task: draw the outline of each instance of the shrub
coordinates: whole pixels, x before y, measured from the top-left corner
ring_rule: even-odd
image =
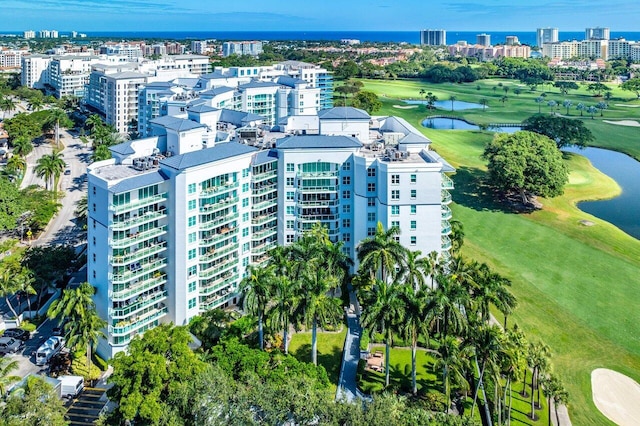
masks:
[[[36,325],[32,323],[27,320],[26,320],[21,323],[20,328],[31,333],[35,331],[37,327],[36,326]]]
[[[102,371],[106,371],[108,367],[108,363],[104,360],[97,354],[93,354],[92,359],[93,363]]]
[[[367,333],[364,329],[360,339],[360,350],[363,351],[367,351],[369,348],[370,337],[368,331]]]

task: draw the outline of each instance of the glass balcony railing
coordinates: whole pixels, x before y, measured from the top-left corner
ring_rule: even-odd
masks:
[[[156,303],[167,299],[167,292],[163,291],[144,297],[145,296],[140,296],[137,301],[125,307],[121,308],[111,308],[109,314],[112,319],[122,319],[130,316]]]
[[[338,198],[330,200],[298,200],[297,203],[298,206],[303,208],[308,207],[334,207],[339,205],[339,199]]]
[[[441,174],[442,178],[442,181],[441,188],[445,190],[450,190],[454,189],[454,184],[452,179],[445,174],[443,173]]]
[[[273,235],[277,234],[277,228],[275,227],[269,227],[253,233],[252,236],[252,240],[257,241],[265,238],[271,235]]]
[[[447,251],[451,249],[452,245],[451,239],[447,236],[442,236],[441,239],[441,250],[443,251]]]
[[[333,178],[337,178],[338,176],[339,170],[333,170],[335,171],[313,172],[298,172],[297,176],[302,179],[313,178],[324,177]]]
[[[124,255],[114,255],[112,258],[112,265],[123,266],[129,264],[133,262],[141,260],[146,257],[154,255],[162,252],[166,250],[166,242],[164,241],[145,248],[138,249],[128,254]]]
[[[441,223],[441,234],[444,235],[448,235],[452,233],[451,225],[448,220],[442,220]]]
[[[277,219],[277,212],[272,212],[274,213],[271,213],[255,217],[252,218],[252,225],[262,225],[275,220]]]
[[[259,182],[272,178],[277,177],[277,170],[272,170],[267,172],[258,174],[254,174],[252,177],[252,182]]]
[[[448,220],[452,218],[452,212],[448,206],[446,205],[442,205],[441,208],[441,219],[444,220]]]
[[[110,298],[115,301],[128,299],[136,295],[144,292],[155,287],[165,284],[167,278],[166,274],[160,274],[159,276],[146,279],[128,287],[124,290],[114,291],[110,293]]]
[[[199,230],[207,230],[212,229],[221,225],[225,223],[233,221],[239,217],[239,213],[233,213],[235,214],[230,214],[218,217],[212,220],[204,221],[199,224]]]
[[[277,198],[272,198],[274,199],[271,199],[252,204],[252,209],[253,211],[257,211],[262,210],[266,208],[277,206]]]
[[[133,200],[127,203],[119,205],[110,205],[110,210],[116,214],[120,214],[131,210],[148,206],[162,202],[166,199],[166,193],[162,193],[146,198]]]
[[[224,261],[211,266],[206,269],[202,269],[198,274],[200,279],[205,279],[210,278],[218,274],[222,274],[224,272],[229,271],[233,269],[237,266],[237,262],[238,262],[237,258],[231,258]]]
[[[236,237],[238,233],[238,227],[233,228],[225,228],[226,232],[224,229],[218,233],[214,235],[204,238],[199,241],[199,245],[202,247],[210,247],[220,243],[230,238]]]
[[[443,204],[447,204],[451,203],[452,200],[451,195],[449,192],[443,189],[442,191],[441,189],[441,196],[442,202]]]
[[[221,294],[214,297],[207,298],[200,302],[200,310],[210,310],[215,308],[221,306],[231,300],[235,297],[235,293],[232,292],[224,294]]]
[[[125,321],[121,321],[122,325],[110,326],[108,328],[109,334],[116,336],[122,336],[137,331],[142,328],[163,317],[169,312],[166,306],[162,306],[151,310],[139,316],[136,320],[131,322]]]
[[[224,276],[205,285],[201,286],[199,294],[201,296],[206,296],[211,294],[215,292],[236,282],[239,278],[239,274],[235,274],[231,273],[230,275]]]
[[[113,284],[125,284],[131,281],[138,281],[146,275],[150,273],[154,272],[166,266],[166,259],[158,259],[158,260],[150,262],[137,265],[131,265],[135,267],[131,271],[120,274],[112,274],[111,280]]]
[[[136,226],[165,218],[167,216],[164,209],[154,212],[148,212],[139,216],[135,215],[130,219],[124,221],[118,222],[114,222],[111,226],[112,230],[125,230],[130,228]]]
[[[239,184],[238,182],[232,182],[226,184],[208,188],[200,192],[199,196],[202,198],[206,198],[212,195],[218,194],[238,188]]]
[[[277,245],[277,241],[272,241],[268,242],[264,242],[253,247],[251,252],[257,255],[266,254],[269,250],[273,248]]]
[[[109,241],[110,245],[114,248],[123,248],[138,244],[146,240],[166,234],[166,226],[161,226],[159,227],[153,228],[145,231],[132,234],[127,237],[119,239],[112,239]]]
[[[272,192],[277,191],[277,183],[273,183],[273,184],[266,185],[252,190],[252,195],[257,196],[265,194]]]
[[[228,208],[235,203],[237,203],[239,199],[238,197],[227,197],[217,202],[212,204],[204,204],[200,210],[201,213],[213,213],[217,211],[221,210],[225,208]]]
[[[200,256],[199,262],[202,263],[210,262],[227,254],[237,250],[240,246],[236,243],[232,244],[229,244],[222,247],[216,248],[210,248],[207,253]]]

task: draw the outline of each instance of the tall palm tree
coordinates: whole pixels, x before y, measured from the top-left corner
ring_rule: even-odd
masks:
[[[583,112],[586,108],[586,107],[583,103],[579,103],[576,105],[576,109],[580,111],[580,115],[583,116]]]
[[[26,296],[28,308],[29,312],[32,312],[31,305],[31,295],[38,294],[33,285],[35,281],[33,274],[29,269],[25,268],[21,268],[19,272],[15,275],[16,285],[17,291],[25,294]]]
[[[451,101],[451,111],[454,111],[454,104],[457,99],[458,98],[454,95],[452,95],[449,98],[450,103]]]
[[[99,144],[101,145],[96,146],[92,154],[91,155],[91,160],[92,162],[96,162],[110,159],[112,156],[111,152],[108,145],[104,144]]]
[[[364,295],[363,311],[361,317],[361,325],[371,333],[379,332],[385,335],[385,386],[389,386],[390,374],[389,368],[390,362],[390,346],[392,343],[392,333],[397,325],[399,320],[404,317],[404,307],[400,297],[401,287],[397,282],[388,283],[381,279],[376,279],[373,287],[371,291]]]
[[[429,260],[423,257],[419,257],[423,254],[419,251],[413,251],[407,250],[404,268],[401,272],[403,282],[406,284],[411,284],[415,292],[425,287],[427,276],[431,275],[431,266]]]
[[[429,306],[428,292],[423,287],[415,289],[408,281],[404,286],[403,291],[401,295],[402,301],[405,305],[403,319],[399,327],[400,331],[404,338],[411,341],[412,357],[412,393],[417,396],[417,364],[416,360],[417,352],[417,345],[419,336],[424,336],[428,341],[429,337],[428,330],[428,325],[431,321],[431,314],[428,310]]]
[[[458,255],[464,243],[464,238],[465,236],[463,224],[462,222],[458,220],[453,219],[449,221],[451,228],[451,233],[450,237],[452,245],[451,251],[454,255]]]
[[[308,311],[310,316],[312,314],[312,361],[314,365],[317,365],[317,329],[318,325],[325,327],[328,325],[337,326],[344,315],[341,300],[326,293],[323,293],[313,299],[313,304],[311,304]]]
[[[288,274],[280,274],[276,271],[276,277],[273,288],[272,294],[274,302],[267,313],[267,320],[271,330],[283,330],[283,341],[285,354],[288,354],[288,335],[295,308],[297,305],[297,294],[296,289],[293,283],[289,278]]]
[[[399,228],[395,227],[385,230],[381,222],[378,222],[375,234],[361,241],[357,249],[357,254],[361,269],[368,272],[372,275],[378,274],[381,280],[387,282],[396,276],[396,271],[402,268],[405,262],[406,251],[396,239],[400,232]]]
[[[535,98],[535,102],[538,104],[539,108],[539,115],[541,112],[541,106],[544,101],[544,97],[540,96]]]
[[[539,388],[539,379],[548,366],[550,351],[548,346],[541,342],[531,343],[530,342],[527,359],[528,365],[532,370],[531,379],[531,394],[530,398],[531,406],[531,419],[535,419],[534,391]],[[538,407],[540,406],[539,401],[539,391],[538,394]]]
[[[472,298],[483,322],[488,323],[490,315],[489,305],[492,304],[505,316],[513,311],[517,305],[517,301],[515,297],[506,287],[512,285],[509,280],[494,272],[486,265],[486,264],[482,263],[476,271],[474,280],[475,285],[472,291]],[[506,318],[505,320],[505,329],[506,327]]]
[[[28,108],[32,111],[40,111],[44,106],[44,100],[40,97],[34,96],[29,100],[28,104]]]
[[[55,137],[56,145],[59,149],[60,146],[59,141],[59,131],[61,124],[63,125],[69,121],[69,119],[65,111],[61,109],[57,108],[52,108],[49,112],[48,122],[55,125]]]
[[[84,315],[77,317],[65,324],[65,333],[68,346],[72,348],[77,346],[86,347],[86,365],[88,369],[91,364],[91,356],[101,338],[107,338],[103,330],[106,328],[107,324],[96,312],[95,306],[86,309]]]
[[[38,159],[35,171],[37,175],[45,180],[47,189],[50,189],[49,185],[53,186],[54,194],[57,189],[54,184],[55,180],[60,176],[66,166],[62,152],[53,152],[53,153],[44,155]]]
[[[567,108],[566,109],[566,114],[569,115],[569,110],[572,105],[573,104],[571,100],[567,99],[566,98],[563,102],[563,107]]]
[[[489,103],[488,99],[486,98],[480,98],[479,102],[482,106],[483,108],[483,112],[484,112]]]
[[[90,131],[93,135],[94,128],[95,129],[99,127],[104,126],[104,123],[100,116],[96,114],[93,114],[87,118],[85,122],[85,125]]]
[[[273,266],[260,267],[258,266],[249,266],[247,270],[247,275],[242,281],[240,287],[240,291],[243,295],[243,302],[244,310],[258,318],[258,326],[260,349],[264,349],[264,328],[263,330],[264,317],[267,307],[272,297],[272,290],[275,280],[274,270]]]
[[[594,106],[589,106],[587,109],[587,113],[590,114],[592,119],[594,119],[594,115],[596,114],[597,110],[598,109]]]
[[[14,100],[7,96],[0,99],[0,109],[6,113],[13,112],[16,108],[17,104]]]
[[[16,175],[23,175],[27,165],[25,159],[18,155],[14,155],[7,160],[6,169],[9,174]]]
[[[11,361],[9,358],[3,357],[0,360],[0,399],[6,396],[8,386],[14,382],[21,380],[22,379],[18,376],[11,375],[11,373],[19,368],[18,360]]]
[[[95,293],[95,288],[86,281],[73,289],[67,289],[63,291],[62,296],[52,303],[47,312],[47,316],[51,319],[57,319],[59,324],[63,322],[65,318],[73,319],[82,318],[89,315],[91,310],[95,308],[95,304],[92,297]]]
[[[18,282],[16,278],[16,270],[12,267],[4,266],[0,271],[0,297],[4,297],[7,305],[13,314],[16,319],[18,319],[18,314],[12,304],[9,298],[13,295],[18,291]]]
[[[468,294],[459,282],[449,276],[440,274],[436,276],[437,284],[432,294],[430,302],[430,309],[434,314],[434,319],[436,323],[436,329],[443,337],[450,333],[455,334],[461,333],[466,327],[467,323],[465,315],[462,311],[462,307],[466,304]],[[440,330],[439,324],[442,324],[442,329]]]
[[[461,348],[460,341],[457,337],[449,335],[450,336],[443,336],[440,340],[436,355],[435,369],[442,369],[442,377],[443,389],[446,399],[446,403],[445,412],[448,412],[451,402],[451,385],[453,381],[464,388],[468,387],[464,374],[465,366],[468,354],[466,348]]]
[[[25,157],[33,151],[33,144],[27,137],[21,136],[14,139],[11,143],[13,150],[13,154],[18,156]]]

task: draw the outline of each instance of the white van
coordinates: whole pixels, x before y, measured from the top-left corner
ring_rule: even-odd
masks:
[[[61,384],[61,389],[60,394],[61,398],[69,397],[74,398],[83,390],[84,386],[84,381],[83,377],[79,376],[70,376],[59,376],[58,379]]]
[[[46,365],[54,355],[61,351],[64,346],[65,342],[64,338],[60,336],[52,336],[40,346],[36,352],[35,357],[35,364],[40,366]]]

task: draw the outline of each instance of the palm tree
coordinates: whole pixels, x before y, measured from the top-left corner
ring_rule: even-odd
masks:
[[[500,100],[503,104],[504,106],[504,104],[508,99],[509,98],[505,95],[503,96],[502,97],[501,95]]]
[[[397,282],[389,283],[380,279],[376,279],[372,290],[368,292],[364,295],[363,311],[361,317],[361,325],[371,333],[379,332],[385,335],[385,386],[389,386],[390,374],[389,366],[390,364],[390,346],[392,342],[392,333],[400,318],[404,318],[404,307],[400,295],[401,287]]]
[[[3,356],[0,360],[0,398],[2,398],[6,395],[8,386],[12,383],[21,380],[21,377],[11,375],[11,372],[18,369],[19,365],[17,360],[10,361],[10,359]]]
[[[35,96],[29,100],[28,104],[28,108],[32,111],[38,111],[44,108],[44,102],[42,98]]]
[[[276,267],[276,277],[272,292],[274,303],[267,313],[267,320],[271,330],[283,330],[284,353],[288,354],[288,332],[297,302],[297,292],[293,283],[289,278],[289,274],[280,274]]]
[[[405,264],[403,270],[401,271],[402,275],[402,281],[406,284],[411,284],[414,290],[417,291],[425,286],[426,282],[426,277],[431,274],[429,259],[420,257],[422,253],[419,251],[413,251],[407,250],[406,253]]]
[[[438,99],[438,97],[431,92],[427,92],[427,93],[425,96],[425,97],[427,101],[427,109],[431,110],[434,109],[435,109],[435,103]]]
[[[594,116],[597,111],[597,108],[594,106],[589,106],[587,109],[587,111],[591,116],[592,119],[594,119]]]
[[[67,340],[67,345],[72,348],[79,346],[86,346],[86,365],[88,369],[91,364],[91,356],[101,338],[107,338],[103,330],[106,328],[107,324],[97,313],[94,306],[86,309],[84,315],[79,316],[65,324],[65,333]]]
[[[22,175],[26,169],[27,165],[25,159],[18,155],[14,155],[7,160],[6,168],[7,172],[13,175],[17,174]]]
[[[104,123],[100,116],[96,114],[93,114],[87,118],[85,122],[85,125],[90,131],[92,135],[95,129],[99,127],[104,126]]]
[[[547,106],[548,105],[550,109],[550,113],[553,113],[553,109],[557,106],[557,102],[555,100],[551,100],[547,102]]]
[[[240,287],[240,291],[243,295],[243,306],[245,311],[250,313],[258,318],[258,326],[260,349],[264,349],[264,332],[263,328],[264,316],[268,305],[271,299],[271,294],[275,279],[274,270],[273,266],[262,267],[256,266],[249,266],[247,270],[247,275],[242,281]]]
[[[451,228],[451,233],[450,238],[452,245],[451,252],[455,255],[459,253],[461,248],[464,243],[464,236],[465,236],[463,224],[461,221],[453,219],[449,221]]]
[[[600,114],[602,118],[603,115],[603,111],[607,109],[608,109],[608,105],[606,102],[602,101],[597,103],[596,108],[600,110]]]
[[[485,111],[486,107],[487,107],[489,102],[487,98],[481,98],[479,101],[479,102],[483,107],[483,112]]]
[[[7,305],[13,314],[14,318],[18,319],[18,314],[11,303],[9,297],[15,294],[18,290],[18,283],[16,279],[16,271],[14,267],[8,266],[4,266],[0,272],[0,297],[4,297]]]
[[[361,270],[369,272],[372,276],[377,274],[382,281],[388,282],[388,280],[395,278],[397,270],[401,269],[405,263],[406,251],[396,239],[400,232],[399,228],[393,227],[385,231],[381,222],[378,222],[375,234],[361,241],[357,249],[358,258]]]
[[[576,109],[580,111],[580,115],[583,116],[583,112],[586,108],[584,104],[583,103],[579,103],[576,105]]]
[[[66,112],[61,109],[57,108],[52,108],[49,112],[48,122],[55,125],[55,137],[56,145],[59,149],[60,146],[59,141],[59,131],[61,123],[65,123],[69,120]]]
[[[91,156],[91,158],[92,162],[96,162],[110,159],[112,156],[111,152],[108,145],[104,144],[103,144],[96,146]]]
[[[461,333],[466,327],[466,318],[462,310],[468,296],[467,292],[458,281],[449,276],[438,274],[436,278],[437,285],[431,297],[430,304],[431,302],[430,311],[434,312],[434,319],[436,322],[436,329],[443,337],[451,333]],[[442,322],[442,329],[441,331],[439,325]]]
[[[16,281],[16,287],[17,291],[25,294],[27,299],[28,311],[32,313],[31,304],[31,300],[30,296],[38,293],[33,286],[35,280],[32,273],[29,269],[25,268],[21,268],[21,270],[17,273],[15,277]]]
[[[83,196],[77,201],[76,206],[74,213],[78,222],[82,223],[86,226],[88,215],[88,196]]]
[[[13,154],[19,156],[26,157],[33,149],[33,144],[27,137],[21,136],[14,139],[11,143],[13,150]]]
[[[68,289],[64,290],[61,297],[52,303],[47,312],[47,316],[51,319],[57,319],[60,325],[67,318],[74,320],[78,318],[82,318],[90,315],[90,311],[96,307],[92,297],[95,293],[95,288],[86,281],[73,289]]]
[[[317,327],[319,323],[323,328],[327,325],[331,325],[336,326],[344,316],[341,300],[338,298],[330,296],[326,293],[323,293],[313,299],[313,303],[309,305],[308,311],[312,318],[312,361],[314,365],[317,365]]]
[[[414,395],[417,395],[417,382],[416,378],[417,372],[417,365],[416,361],[417,349],[417,342],[420,335],[425,336],[428,342],[428,325],[431,321],[431,315],[428,310],[429,306],[428,293],[424,288],[415,289],[407,282],[401,295],[402,300],[405,306],[403,319],[400,325],[400,333],[407,339],[411,341],[412,355],[412,390]]]
[[[454,104],[457,99],[455,95],[451,95],[449,98],[449,99],[451,103],[451,111],[454,111]]]
[[[534,392],[538,388],[538,407],[540,407],[539,398],[539,380],[548,365],[550,353],[549,347],[541,342],[536,343],[530,343],[527,359],[528,365],[532,370],[531,385],[531,394],[530,398],[531,406],[531,419],[535,419]]]
[[[569,110],[572,105],[572,101],[567,99],[566,98],[563,102],[563,106],[567,109],[566,110],[567,115],[571,115],[569,113]]]
[[[504,86],[503,89],[503,90],[505,93],[506,95],[509,91],[509,87],[508,86]]]
[[[8,113],[15,110],[17,105],[17,104],[14,100],[9,97],[3,97],[0,101],[0,109],[6,113]]]
[[[492,304],[505,316],[505,330],[506,328],[506,315],[515,309],[517,302],[515,296],[505,288],[511,285],[511,281],[492,271],[487,265],[483,263],[478,268],[474,276],[474,281],[475,285],[472,291],[472,298],[477,306],[481,318],[484,323],[488,323],[490,315],[489,305]]]
[[[544,97],[540,96],[536,98],[535,97],[535,102],[538,104],[539,108],[539,115],[541,112],[541,106],[544,101]]]
[[[437,357],[434,368],[442,370],[442,376],[443,390],[446,400],[445,412],[448,412],[451,404],[451,385],[453,380],[462,387],[467,388],[468,384],[464,376],[465,365],[467,360],[467,350],[460,347],[460,340],[454,336],[443,336],[440,340],[436,355]]]
[[[38,159],[35,171],[37,175],[45,180],[46,188],[49,189],[49,183],[53,188],[55,179],[57,179],[63,171],[66,166],[62,152],[53,152],[52,154],[44,155]],[[55,193],[58,188],[54,188]]]

